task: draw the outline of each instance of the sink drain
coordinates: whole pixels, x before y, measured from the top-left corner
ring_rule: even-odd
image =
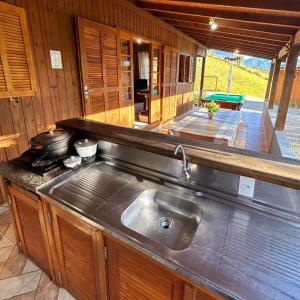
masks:
[[[164,217],[160,219],[159,222],[159,226],[164,229],[167,230],[172,228],[174,224],[174,222],[171,218],[165,217]]]

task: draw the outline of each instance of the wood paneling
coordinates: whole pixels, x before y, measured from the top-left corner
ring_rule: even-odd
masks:
[[[0,160],[10,159],[16,157],[28,148],[28,140],[33,136],[42,131],[52,127],[56,121],[69,118],[83,116],[80,86],[80,79],[77,55],[75,16],[83,17],[98,22],[128,30],[188,53],[195,54],[197,45],[193,40],[174,28],[155,17],[140,9],[130,2],[123,0],[30,0],[23,1],[19,0],[3,0],[6,2],[20,6],[25,8],[31,42],[33,46],[33,59],[37,76],[37,92],[35,96],[29,97],[22,97],[16,102],[12,103],[7,99],[1,99],[0,104],[0,134],[4,136],[18,134],[17,144],[0,150]],[[52,69],[48,50],[60,50],[62,54],[63,69]],[[0,82],[2,77],[0,64]]]

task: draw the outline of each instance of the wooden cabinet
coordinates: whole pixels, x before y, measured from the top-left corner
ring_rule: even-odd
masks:
[[[111,239],[107,239],[108,255],[108,266],[109,288],[109,293],[110,299],[117,300],[178,300],[182,299],[182,282],[167,270],[152,260],[136,251],[129,248]]]
[[[50,251],[44,218],[41,199],[36,195],[14,185],[8,188],[15,222],[15,227],[16,229],[20,247],[24,253],[28,255],[42,267],[47,272],[53,277],[53,272]]]
[[[47,205],[51,215],[51,230],[54,241],[50,241],[51,245],[54,242],[58,264],[56,268],[60,278],[58,280],[61,284],[64,287],[78,299],[98,299],[107,300],[106,289],[105,264],[103,235],[100,231],[77,217],[54,205]]]
[[[224,298],[220,296],[209,290],[202,288],[197,288],[187,283],[185,283],[184,287],[183,296],[183,300],[224,300]]]

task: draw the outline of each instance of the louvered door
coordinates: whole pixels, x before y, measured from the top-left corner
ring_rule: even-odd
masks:
[[[109,289],[109,299],[118,300],[182,300],[183,285],[181,281],[176,278],[172,274],[149,258],[117,242],[107,238],[108,254],[108,267]]]
[[[173,118],[176,114],[177,101],[176,97],[177,91],[177,86],[178,54],[178,50],[164,45],[163,56],[163,67],[162,100],[162,118],[164,121]]]
[[[52,225],[52,229],[58,261],[58,271],[61,273],[60,284],[73,294],[77,299],[95,300],[93,299],[107,300],[106,293],[106,279],[104,255],[104,242],[102,232],[79,218],[54,205],[50,204],[49,209],[51,213]]]
[[[15,6],[2,2],[0,2],[0,98],[35,95],[36,89],[36,81],[29,35],[27,25],[25,12],[23,8]]]
[[[112,124],[120,124],[120,101],[121,93],[119,57],[119,32],[114,28],[81,18],[78,18],[78,37],[80,52],[80,58],[82,85],[85,117]]]
[[[44,219],[41,199],[36,195],[22,189],[16,186],[9,187],[9,192],[18,236],[20,240],[20,245],[23,252],[30,256],[47,272],[52,276],[53,275],[51,258],[45,222]]]

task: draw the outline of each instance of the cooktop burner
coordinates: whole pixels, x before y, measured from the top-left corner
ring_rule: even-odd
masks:
[[[30,150],[24,152],[20,157],[13,161],[17,165],[32,172],[42,176],[46,176],[56,171],[60,168],[64,167],[63,162],[64,159],[70,155],[70,154],[54,159],[49,159],[45,158],[37,163],[34,162],[37,160],[38,156]]]

